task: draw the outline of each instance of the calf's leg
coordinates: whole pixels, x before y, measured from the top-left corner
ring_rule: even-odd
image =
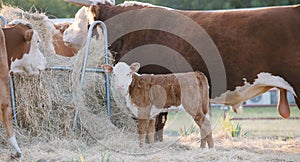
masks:
[[[146,135],[147,134],[150,120],[148,119],[138,119],[138,130],[140,145],[140,147],[143,147],[144,143],[145,143]],[[149,141],[150,143],[150,139],[148,139]]]
[[[200,146],[201,148],[205,148],[207,143],[209,148],[213,148],[214,146],[214,141],[212,136],[212,132],[210,120],[205,116],[203,114],[199,113],[194,118],[195,122],[196,122],[200,129],[201,139],[201,144]]]
[[[149,122],[147,133],[147,135],[149,142],[150,145],[154,145],[155,130],[155,122],[156,124],[155,120],[157,119],[153,118],[155,119],[150,119]]]

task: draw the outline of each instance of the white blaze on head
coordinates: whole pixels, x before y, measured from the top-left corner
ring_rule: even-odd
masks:
[[[126,95],[128,92],[129,87],[132,81],[132,77],[134,73],[135,73],[139,70],[140,66],[140,64],[138,63],[134,63],[130,65],[130,66],[123,62],[120,62],[116,64],[115,67],[111,67],[110,65],[103,65],[102,67],[105,71],[107,73],[112,73],[112,77],[113,83],[114,88],[120,92],[121,92],[122,95]]]
[[[89,8],[87,7],[82,7],[75,15],[75,19],[73,23],[66,29],[63,36],[63,40],[66,45],[74,48],[79,49],[84,46],[88,33],[88,26],[90,22],[91,24],[94,20],[93,16],[90,14],[89,13]]]
[[[40,73],[40,71],[45,70],[46,64],[47,63],[46,59],[39,49],[38,47],[39,43],[41,40],[39,36],[36,31],[33,31],[33,32],[30,49],[28,54],[24,54],[22,58],[14,60],[11,64],[10,71],[14,73],[25,73],[29,75],[36,75]]]

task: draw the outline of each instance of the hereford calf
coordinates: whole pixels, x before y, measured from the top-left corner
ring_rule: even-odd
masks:
[[[201,148],[206,147],[206,141],[211,149],[214,145],[212,136],[211,127],[208,115],[209,107],[209,102],[208,81],[204,74],[200,72],[180,73],[176,74],[158,75],[140,75],[136,72],[140,69],[140,63],[134,63],[130,66],[123,62],[119,62],[113,67],[106,64],[101,66],[106,73],[112,73],[113,85],[126,99],[127,106],[138,119],[138,132],[140,140],[140,146],[142,146],[145,141],[145,137],[147,136],[151,145],[154,145],[155,125],[155,117],[164,109],[173,106],[183,106],[187,112],[191,115],[200,128],[201,136]]]
[[[67,57],[71,57],[77,54],[78,50],[72,47],[69,47],[64,44],[63,38],[63,34],[66,29],[72,24],[68,22],[64,22],[62,23],[58,23],[54,24],[55,29],[56,29],[53,35],[52,40],[52,41],[56,54]]]

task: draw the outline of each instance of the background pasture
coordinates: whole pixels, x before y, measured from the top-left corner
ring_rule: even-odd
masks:
[[[300,120],[281,119],[277,120],[253,120],[233,120],[233,124],[240,124],[242,131],[242,136],[244,133],[244,137],[276,137],[289,138],[300,137],[300,128],[299,124]],[[192,118],[184,111],[179,112],[169,112],[168,119],[166,127],[166,133],[173,135],[180,134],[180,129],[189,128],[196,124],[194,123]],[[276,107],[248,107],[243,109],[243,111],[237,114],[230,110],[227,110],[226,113],[229,117],[234,118],[271,118],[276,117],[280,118]],[[222,122],[224,118],[224,110],[217,106],[211,108],[211,112],[212,116],[211,120],[213,128],[214,133],[219,133],[224,131],[222,127]],[[291,117],[300,117],[300,110],[296,107],[291,107]],[[199,131],[196,126],[195,131]]]

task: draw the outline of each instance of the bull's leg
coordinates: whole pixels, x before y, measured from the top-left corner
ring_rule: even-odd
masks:
[[[299,97],[294,96],[294,98],[298,107],[299,110],[300,108],[300,101]]]
[[[154,141],[155,131],[155,122],[156,124],[155,120],[157,119],[153,118],[155,119],[150,119],[149,122],[147,133],[147,135],[149,142],[150,145],[154,145]]]
[[[212,132],[211,125],[208,115],[208,113],[205,117],[203,114],[199,114],[194,117],[195,122],[196,122],[200,129],[201,139],[201,143],[200,147],[203,148],[205,148],[207,143],[209,148],[213,148],[214,146],[214,141],[212,136]]]
[[[156,140],[162,142],[163,140],[163,131],[165,124],[167,120],[167,118],[168,112],[163,112],[159,114],[156,119]]]
[[[6,134],[9,139],[9,141],[12,147],[12,152],[11,157],[14,158],[22,158],[23,156],[21,151],[16,140],[16,138],[13,130],[12,113],[11,106],[10,108],[9,104],[1,104],[2,124],[6,131]]]
[[[144,147],[143,146],[145,142],[146,135],[148,130],[149,124],[149,119],[138,119],[138,130],[140,145],[140,147]],[[150,138],[149,141],[150,143]]]

